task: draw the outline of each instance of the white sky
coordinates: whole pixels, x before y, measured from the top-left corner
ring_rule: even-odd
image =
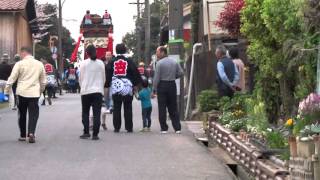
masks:
[[[80,25],[81,22],[86,10],[90,10],[92,14],[97,14],[102,15],[107,8],[112,17],[114,26],[114,35],[115,43],[119,43],[122,41],[122,37],[128,32],[133,31],[135,27],[135,23],[133,17],[136,16],[136,12],[137,6],[128,4],[130,2],[134,2],[137,0],[65,0],[63,8],[63,19],[67,19],[63,21],[63,25],[67,27],[70,31],[73,38],[77,41],[78,37],[79,37]],[[45,3],[47,2],[51,4],[58,4],[58,0],[38,0],[39,3]],[[69,21],[65,21],[69,19],[76,19],[78,22]]]

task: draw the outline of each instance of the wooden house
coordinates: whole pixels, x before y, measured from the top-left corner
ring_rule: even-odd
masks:
[[[36,13],[35,4],[34,0],[0,0],[0,56],[5,53],[9,54],[9,56],[12,60],[15,54],[19,53],[21,47],[25,46],[32,47],[33,41],[32,34],[38,29],[31,25],[32,20],[36,19]]]

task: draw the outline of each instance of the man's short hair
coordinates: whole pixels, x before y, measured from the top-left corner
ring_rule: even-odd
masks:
[[[126,48],[125,44],[121,43],[122,44],[117,44],[116,47],[116,53],[119,54],[125,54],[127,52],[127,48]]]
[[[160,46],[159,49],[159,51],[164,53],[166,56],[168,53],[167,48],[163,46]]]
[[[23,47],[19,50],[21,50],[21,52],[26,52],[30,54],[32,54],[32,49],[29,47]]]
[[[217,47],[216,50],[217,51],[221,53],[222,55],[226,55],[227,54],[227,50],[225,46],[221,45]]]

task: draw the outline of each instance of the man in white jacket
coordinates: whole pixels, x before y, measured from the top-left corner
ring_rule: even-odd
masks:
[[[102,97],[103,99],[105,80],[106,80],[105,73],[105,66],[103,62],[96,57],[96,50],[93,45],[89,45],[86,50],[89,57],[89,59],[83,61],[80,65],[80,82],[81,90],[82,112],[82,121],[84,128],[83,135],[80,136],[81,139],[87,139],[91,137],[89,130],[89,119],[91,105],[93,110],[93,133],[92,140],[99,140],[98,136],[100,128],[101,123],[100,121],[101,117]]]

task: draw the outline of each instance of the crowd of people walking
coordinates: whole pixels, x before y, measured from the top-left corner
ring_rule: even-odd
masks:
[[[157,98],[158,104],[159,121],[161,134],[166,134],[169,128],[167,121],[167,110],[172,123],[173,130],[177,134],[181,134],[181,126],[177,103],[177,93],[176,80],[184,75],[183,70],[178,62],[168,56],[167,48],[162,46],[158,47],[156,52],[157,60],[153,73],[148,72],[154,76],[151,84],[150,78],[143,75],[150,70],[144,71],[142,62],[137,66],[134,61],[126,56],[127,50],[124,44],[118,44],[116,47],[116,56],[113,56],[111,52],[106,52],[105,61],[97,59],[97,52],[95,46],[90,45],[84,49],[89,58],[82,61],[78,69],[71,65],[64,73],[64,78],[68,85],[68,92],[76,93],[79,88],[81,96],[83,133],[79,138],[86,139],[99,140],[100,127],[107,131],[106,122],[107,118],[106,114],[113,113],[113,130],[115,134],[121,132],[122,118],[122,106],[124,111],[124,128],[129,133],[133,133],[133,109],[132,104],[134,97],[141,102],[142,126],[141,132],[147,132],[151,131],[152,98]],[[31,49],[27,47],[23,47],[20,51],[20,55],[16,55],[14,65],[8,65],[8,58],[4,56],[0,69],[0,89],[2,93],[15,97],[14,106],[17,105],[19,114],[18,118],[19,122],[20,134],[19,141],[26,141],[28,136],[30,143],[34,143],[37,123],[39,116],[39,99],[42,93],[47,99],[50,106],[52,103],[52,99],[56,93],[55,89],[61,82],[59,75],[52,64],[45,60],[38,61],[32,55]],[[232,97],[236,91],[243,91],[245,86],[244,77],[244,69],[243,62],[238,58],[237,49],[227,50],[223,45],[216,48],[217,66],[217,85],[220,96],[227,96]],[[27,112],[29,112],[28,119],[28,126],[26,125],[27,119]],[[45,106],[45,98],[41,104]],[[92,134],[89,132],[92,128]]]
[[[173,127],[176,133],[181,133],[181,128],[180,121],[177,110],[176,95],[176,87],[175,80],[183,75],[182,69],[178,63],[167,57],[167,51],[165,47],[158,47],[157,54],[159,65],[155,70],[154,76],[156,83],[153,87],[150,83],[150,79],[144,76],[145,72],[141,72],[136,65],[133,60],[126,56],[127,50],[124,44],[118,44],[116,47],[116,56],[113,56],[111,52],[107,52],[104,62],[97,58],[96,50],[93,45],[89,45],[85,51],[89,58],[81,62],[78,69],[73,66],[69,67],[64,74],[64,78],[68,85],[68,91],[75,93],[79,88],[81,96],[83,133],[79,138],[86,139],[99,140],[99,136],[100,126],[107,131],[106,120],[106,114],[112,113],[113,117],[114,134],[121,132],[122,118],[122,105],[124,112],[124,123],[125,130],[129,133],[133,133],[133,111],[132,104],[134,97],[141,102],[142,126],[141,132],[151,131],[152,118],[151,120],[152,106],[151,99],[157,97],[159,102],[159,113],[161,129],[161,133],[167,133],[168,129],[166,122],[167,107],[173,123]],[[47,99],[43,98],[40,104],[45,105],[47,100],[49,105],[51,105],[57,89],[61,82],[59,75],[52,64],[42,58],[39,62],[32,55],[32,50],[27,47],[23,47],[20,51],[21,60],[17,61],[14,66],[7,67],[7,71],[0,71],[5,73],[7,77],[0,77],[0,88],[5,95],[10,97],[16,86],[17,103],[20,134],[19,141],[28,141],[34,144],[35,138],[36,128],[39,116],[39,103],[40,97],[47,97]],[[92,134],[89,133],[92,127]],[[0,66],[1,69],[6,66]]]

